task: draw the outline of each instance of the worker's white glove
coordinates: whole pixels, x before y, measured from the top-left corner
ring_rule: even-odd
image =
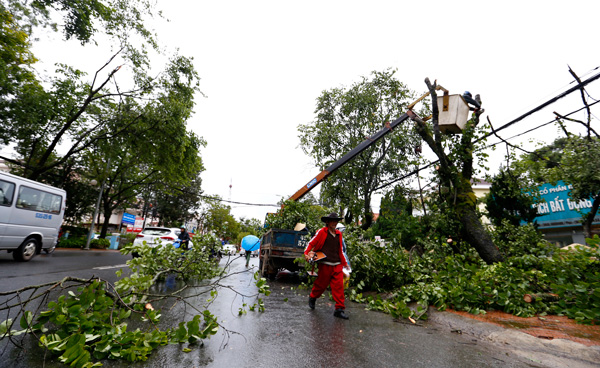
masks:
[[[345,277],[349,277],[351,272],[352,272],[352,270],[349,266],[345,266],[344,268],[343,266],[343,272]]]

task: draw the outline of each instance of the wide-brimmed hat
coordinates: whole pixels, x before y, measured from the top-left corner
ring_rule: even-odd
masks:
[[[321,221],[325,222],[325,223],[329,221],[338,221],[342,220],[342,216],[341,218],[337,213],[333,212],[329,214],[329,215],[321,217]]]

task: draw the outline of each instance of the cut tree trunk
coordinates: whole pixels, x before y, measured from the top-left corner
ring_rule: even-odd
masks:
[[[532,303],[536,301],[542,301],[546,302],[551,301],[555,301],[559,300],[559,296],[557,294],[549,293],[537,293],[535,294],[525,294],[523,298],[525,302],[530,303]]]

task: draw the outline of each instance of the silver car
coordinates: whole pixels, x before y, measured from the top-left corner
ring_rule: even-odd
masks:
[[[172,244],[177,240],[181,230],[178,228],[154,227],[147,227],[139,233],[133,243],[134,245],[143,244],[145,240],[147,246],[155,247],[159,245]],[[190,248],[194,245],[190,239],[189,246]]]

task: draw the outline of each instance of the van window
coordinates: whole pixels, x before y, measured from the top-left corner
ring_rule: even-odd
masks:
[[[6,206],[10,206],[12,203],[15,188],[15,184],[2,180],[0,180],[0,205]]]
[[[53,213],[57,214],[60,213],[61,207],[62,197],[54,194],[31,188],[24,186],[20,186],[16,206],[18,208],[27,209],[42,212]]]

